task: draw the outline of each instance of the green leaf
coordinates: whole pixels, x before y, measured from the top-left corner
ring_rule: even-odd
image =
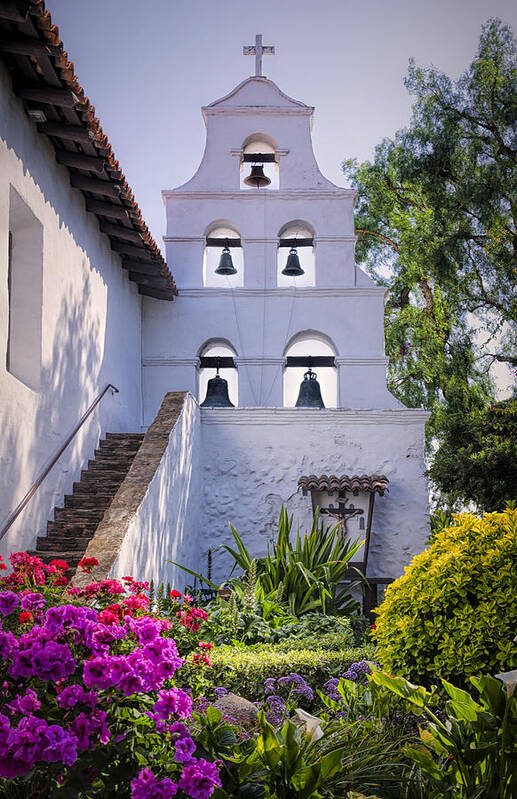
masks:
[[[422,686],[415,686],[401,677],[395,677],[387,674],[381,671],[373,671],[369,678],[375,683],[388,689],[399,696],[411,702],[419,707],[425,707],[431,696]]]
[[[215,584],[200,574],[176,562],[171,560],[165,561],[169,563],[176,566],[186,572],[197,578],[201,581],[207,584],[216,591],[219,590],[219,586]]]
[[[439,767],[430,755],[422,751],[406,746],[404,749],[404,753],[413,760],[419,764],[423,771],[427,774],[434,780],[440,783],[443,781],[443,773]]]

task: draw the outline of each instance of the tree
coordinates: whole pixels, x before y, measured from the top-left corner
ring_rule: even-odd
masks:
[[[502,511],[509,502],[517,497],[517,399],[511,399],[467,415],[450,412],[444,431],[442,442],[435,455],[429,473],[433,482],[441,490],[449,505],[453,507],[459,500],[463,503],[472,502],[487,511]]]
[[[432,411],[427,440],[433,441],[443,433],[446,410],[465,415],[480,413],[495,397],[490,367],[497,361],[517,367],[517,44],[510,29],[498,20],[491,20],[483,27],[478,52],[468,71],[456,83],[436,69],[422,69],[411,62],[405,85],[416,98],[411,125],[377,147],[373,163],[344,162],[343,169],[358,192],[356,223],[358,259],[364,261],[374,277],[389,288],[386,316],[386,350],[390,357],[389,382],[391,390],[409,406],[422,405]]]

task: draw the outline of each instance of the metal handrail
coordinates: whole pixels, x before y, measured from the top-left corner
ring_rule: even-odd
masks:
[[[40,485],[56,463],[62,454],[69,445],[79,430],[109,389],[112,389],[113,393],[119,393],[118,388],[111,384],[107,384],[103,390],[85,412],[73,430],[59,450],[41,473],[23,498],[7,519],[4,525],[0,531],[0,540],[2,539],[36,492]]]

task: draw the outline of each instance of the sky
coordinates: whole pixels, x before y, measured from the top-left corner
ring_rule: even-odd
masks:
[[[346,158],[371,159],[376,145],[409,122],[412,100],[403,83],[410,57],[422,66],[434,65],[456,79],[467,68],[475,54],[482,24],[490,17],[499,17],[517,32],[517,2],[513,0],[263,0],[259,3],[244,0],[46,0],[80,82],[92,102],[153,236],[162,248],[166,222],[160,190],[181,185],[193,175],[204,151],[205,129],[199,108],[222,96],[254,72],[254,57],[242,55],[242,46],[254,43],[256,33],[263,33],[263,44],[275,46],[277,54],[264,56],[264,73],[289,95],[316,107],[313,136],[315,154],[324,175],[339,185],[346,185],[340,164]]]

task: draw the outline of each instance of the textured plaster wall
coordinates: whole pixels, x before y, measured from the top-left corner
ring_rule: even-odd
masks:
[[[426,412],[409,410],[365,411],[243,408],[239,409],[201,409],[201,435],[203,462],[202,528],[211,532],[203,537],[201,561],[206,566],[207,549],[214,545],[233,542],[227,521],[232,522],[254,555],[259,556],[264,553],[282,502],[295,514],[295,522],[308,527],[312,518],[311,498],[297,489],[297,481],[303,474],[362,474],[383,473],[390,479],[389,493],[376,498],[368,570],[369,576],[398,577],[412,557],[424,548],[428,534],[428,491],[424,476],[423,447],[424,423],[428,416]],[[220,549],[214,552],[214,578],[221,581],[227,574],[230,560]]]
[[[129,525],[110,575],[117,578],[131,573],[135,578],[168,582],[181,588],[192,580],[189,576],[166,561],[173,560],[196,570],[200,568],[199,556],[201,547],[198,528],[200,504],[200,434],[199,407],[193,397],[187,394],[180,415],[170,433],[167,447],[144,497]]]
[[[108,382],[116,385],[121,393],[105,398],[0,545],[2,553],[33,547],[37,534],[44,534],[53,507],[61,502],[93,452],[101,434],[107,431],[140,431],[141,421],[141,342],[140,299],[135,285],[129,282],[118,257],[110,250],[108,238],[100,233],[97,217],[86,212],[83,195],[70,186],[68,170],[56,164],[54,148],[28,119],[18,98],[12,92],[10,77],[0,65],[0,428],[3,432],[0,447],[0,526],[29,488],[46,463],[59,448],[93,399]],[[11,188],[16,192],[43,227],[41,350],[41,375],[36,391],[6,370],[8,319],[8,237]]]

